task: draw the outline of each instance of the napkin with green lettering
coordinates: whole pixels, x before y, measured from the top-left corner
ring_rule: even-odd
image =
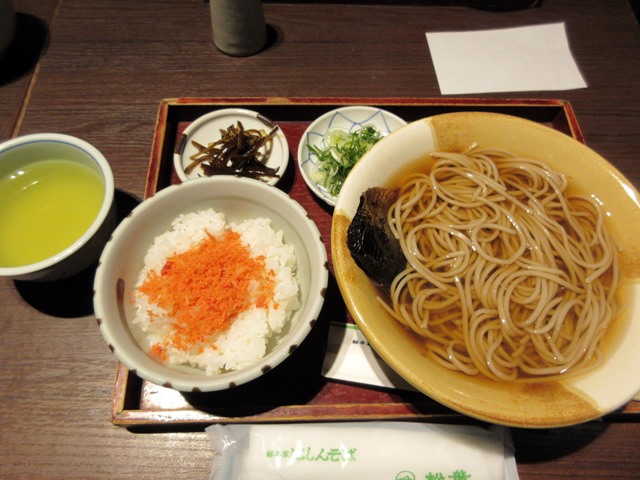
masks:
[[[440,425],[415,422],[323,422],[319,423],[277,424],[210,425],[206,430],[214,451],[214,455],[210,480],[260,479],[265,480],[297,480],[320,479],[345,480],[359,479],[434,480],[519,480],[509,429],[505,427],[484,428],[472,425]]]

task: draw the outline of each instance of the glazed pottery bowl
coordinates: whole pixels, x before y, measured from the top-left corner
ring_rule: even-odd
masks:
[[[521,427],[554,427],[575,424],[601,417],[625,405],[640,389],[640,350],[636,347],[640,334],[640,288],[637,255],[640,250],[640,198],[634,186],[612,165],[595,152],[567,135],[535,122],[499,114],[468,112],[439,115],[417,121],[394,132],[373,147],[359,162],[346,180],[335,207],[332,228],[332,257],[339,288],[355,321],[375,350],[391,367],[418,390],[450,408],[484,421]],[[619,250],[619,264],[622,274],[623,308],[605,335],[602,348],[604,359],[601,365],[587,373],[552,381],[501,382],[452,371],[438,364],[426,353],[424,342],[388,314],[376,298],[381,292],[354,261],[346,245],[347,231],[364,191],[373,186],[394,187],[399,178],[416,168],[426,169],[428,162],[415,166],[435,151],[461,152],[475,144],[483,147],[507,150],[545,163],[552,169],[563,174],[572,187],[597,199],[606,212],[606,222]]]

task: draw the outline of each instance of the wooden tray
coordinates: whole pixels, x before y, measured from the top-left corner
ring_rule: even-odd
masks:
[[[326,302],[316,326],[300,348],[280,366],[257,380],[229,391],[196,394],[178,392],[142,380],[120,363],[117,367],[112,412],[112,423],[132,429],[200,428],[211,423],[241,423],[363,420],[424,420],[432,422],[473,422],[470,418],[463,416],[416,392],[371,388],[327,380],[321,374],[330,321],[351,321],[334,279],[331,275]],[[388,99],[360,98],[180,98],[164,100],[160,102],[145,191],[145,199],[170,184],[179,182],[173,168],[173,152],[185,127],[201,115],[218,108],[243,107],[258,111],[279,125],[288,140],[291,158],[288,169],[278,186],[303,206],[318,226],[326,245],[331,266],[330,237],[332,209],[309,191],[297,168],[297,147],[304,130],[318,116],[340,106],[361,104],[381,107],[396,114],[408,122],[437,114],[458,111],[488,111],[514,115],[545,124],[580,141],[584,140],[571,105],[563,100],[528,100],[392,98]],[[610,416],[629,418],[640,413],[640,402],[634,401]]]

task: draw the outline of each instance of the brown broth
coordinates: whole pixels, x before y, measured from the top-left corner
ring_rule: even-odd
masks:
[[[632,252],[621,252],[619,259],[620,275],[619,284],[615,295],[615,299],[618,310],[616,315],[608,326],[605,334],[601,341],[601,351],[605,360],[612,354],[621,342],[629,328],[631,320],[632,307],[635,300],[634,290],[640,285],[640,262]],[[406,165],[401,171],[395,173],[383,187],[388,188],[399,188],[406,183],[408,177],[416,173],[428,173],[434,163],[432,157],[427,154]],[[572,195],[592,196],[569,178],[567,189],[567,194]],[[381,299],[390,303],[390,291],[377,285],[376,289]],[[518,381],[544,381],[545,377],[529,377],[519,371]],[[407,329],[417,339],[423,343],[426,355],[428,341],[411,331]],[[606,211],[605,224],[610,223],[609,219],[612,214],[600,200],[601,207]],[[572,376],[571,371],[560,376],[567,379]]]

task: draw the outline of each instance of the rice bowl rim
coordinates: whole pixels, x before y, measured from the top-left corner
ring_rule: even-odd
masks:
[[[97,321],[103,338],[118,360],[133,373],[150,382],[181,391],[216,391],[247,383],[279,365],[302,343],[311,330],[321,311],[328,282],[328,268],[327,253],[318,228],[301,205],[277,188],[256,180],[236,177],[206,177],[167,187],[142,202],[118,225],[103,252],[97,268],[94,284],[94,308]],[[156,236],[169,228],[172,220],[180,214],[206,209],[209,202],[223,203],[236,209],[238,205],[248,206],[246,213],[237,215],[244,218],[271,217],[273,230],[285,230],[285,244],[293,243],[296,248],[301,302],[300,308],[293,312],[288,324],[289,331],[282,337],[277,345],[255,364],[232,372],[208,375],[194,368],[173,368],[161,364],[149,356],[136,341],[130,328],[131,314],[127,314],[127,301],[137,278],[131,278],[142,266],[143,260],[138,253],[147,250]],[[222,210],[209,206],[226,214],[228,222],[236,221]],[[265,211],[274,211],[273,216],[265,215]],[[281,213],[275,214],[275,209],[282,209]],[[250,214],[252,210],[263,213]]]

